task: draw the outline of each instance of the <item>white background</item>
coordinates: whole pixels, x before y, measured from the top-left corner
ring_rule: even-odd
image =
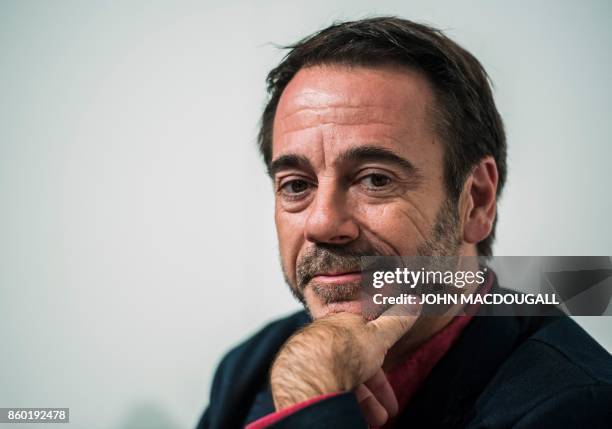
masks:
[[[72,428],[172,429],[193,427],[208,401],[208,390],[215,365],[228,348],[270,320],[298,308],[285,287],[279,266],[272,214],[272,192],[254,145],[258,120],[265,98],[264,76],[283,56],[273,43],[288,44],[337,20],[391,13],[438,26],[480,58],[495,82],[497,103],[507,126],[509,145],[509,181],[501,204],[496,255],[612,255],[610,179],[612,8],[607,1],[467,2],[322,0],[258,2],[92,1],[2,1],[0,5],[0,337],[0,407],[70,407]],[[607,349],[612,348],[608,317],[580,320]]]

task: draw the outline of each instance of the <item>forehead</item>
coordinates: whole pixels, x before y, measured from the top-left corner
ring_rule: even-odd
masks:
[[[397,66],[370,67],[335,65],[325,65],[302,68],[286,87],[279,101],[274,120],[272,158],[288,153],[304,152],[315,146],[325,146],[326,151],[341,150],[347,146],[358,144],[374,144],[388,147],[400,152],[414,152],[416,143],[425,139],[431,140],[431,108],[434,102],[433,93],[427,78],[417,71]]]

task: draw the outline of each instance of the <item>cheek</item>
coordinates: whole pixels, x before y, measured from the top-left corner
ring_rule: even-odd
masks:
[[[410,255],[414,253],[419,245],[427,240],[435,215],[423,207],[404,199],[399,199],[394,201],[376,204],[355,204],[355,219],[361,224],[364,234],[374,235],[376,239],[385,243],[392,247],[394,251],[401,255]]]
[[[280,254],[284,269],[293,279],[294,275],[297,257],[304,241],[304,230],[305,214],[301,213],[289,213],[281,209],[277,204],[275,210],[275,222]]]

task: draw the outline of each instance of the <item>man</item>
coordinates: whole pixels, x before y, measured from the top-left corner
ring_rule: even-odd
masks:
[[[361,256],[491,256],[496,217],[496,203],[506,179],[506,143],[501,119],[497,111],[485,71],[472,55],[433,28],[396,18],[386,17],[336,24],[295,44],[279,66],[268,75],[269,101],[263,115],[259,140],[260,148],[274,184],[276,223],[283,271],[292,292],[308,310],[271,324],[226,355],[216,372],[208,408],[198,428],[298,428],[533,427],[612,427],[612,367],[610,355],[567,317],[468,317],[449,312],[434,317],[419,315],[420,307],[393,306],[372,318],[363,317],[362,303],[357,294],[363,273],[359,269]],[[498,288],[493,274],[486,287]]]

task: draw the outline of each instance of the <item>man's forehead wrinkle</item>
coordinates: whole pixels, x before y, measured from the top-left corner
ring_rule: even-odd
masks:
[[[377,146],[386,147],[390,149],[401,147],[416,138],[411,129],[399,129],[393,125],[377,123],[361,124],[357,127],[350,125],[339,125],[334,123],[324,124],[316,124],[309,126],[301,126],[294,129],[279,129],[276,137],[277,149],[279,144],[285,147],[285,149],[298,152],[312,145],[321,144],[323,149],[339,148],[350,146],[354,147],[363,146]]]
[[[293,124],[293,128],[288,125],[279,126],[279,134],[286,135],[294,133],[297,133],[311,129],[328,127],[333,126],[340,128],[345,127],[349,127],[356,124],[339,123],[334,121],[324,122],[317,122],[312,123],[308,125],[300,124]],[[386,122],[377,122],[370,121],[367,123],[359,123],[360,127],[373,126],[380,126],[392,128],[395,127],[395,124]]]
[[[306,126],[302,123],[296,123],[294,128],[290,129],[287,124],[278,124],[276,129],[275,146],[276,150],[284,148],[281,153],[286,151],[301,153],[305,150],[309,151],[317,145],[321,145],[321,150],[316,152],[324,158],[327,154],[334,160],[338,150],[343,150],[349,147],[374,146],[383,147],[393,151],[397,150],[401,152],[412,142],[418,140],[418,133],[404,122],[399,126],[393,123],[381,122],[374,122],[351,124],[321,123],[316,121]],[[327,164],[323,161],[323,166]]]
[[[292,120],[297,116],[322,116],[326,115],[345,116],[357,115],[361,112],[362,115],[385,116],[394,113],[393,107],[392,103],[377,104],[369,102],[367,103],[352,103],[350,104],[337,102],[339,103],[310,105],[301,104],[285,108],[282,115],[277,114],[277,118],[281,120]]]
[[[380,108],[382,106],[328,106],[313,108],[304,108],[296,110],[288,114],[278,117],[275,125],[280,133],[284,133],[318,126],[335,125],[341,126],[348,125],[364,126],[379,125],[389,127],[396,127],[404,125],[406,121],[398,117],[398,112],[391,109]]]
[[[309,73],[301,71],[289,84],[281,96],[277,113],[283,112],[281,118],[288,118],[303,110],[332,109],[342,109],[353,110],[357,109],[372,110],[400,110],[406,99],[400,94],[402,90],[395,85],[390,86],[389,78],[377,85],[373,85],[367,76],[355,72],[334,74],[325,79],[309,79]],[[380,80],[379,76],[376,80]]]
[[[312,89],[308,88],[288,90],[281,98],[280,104],[283,104],[287,110],[291,113],[302,108],[333,107],[347,107],[374,106],[378,105],[376,102],[375,94],[369,94],[365,96],[362,94],[356,94],[348,88],[320,88]]]

